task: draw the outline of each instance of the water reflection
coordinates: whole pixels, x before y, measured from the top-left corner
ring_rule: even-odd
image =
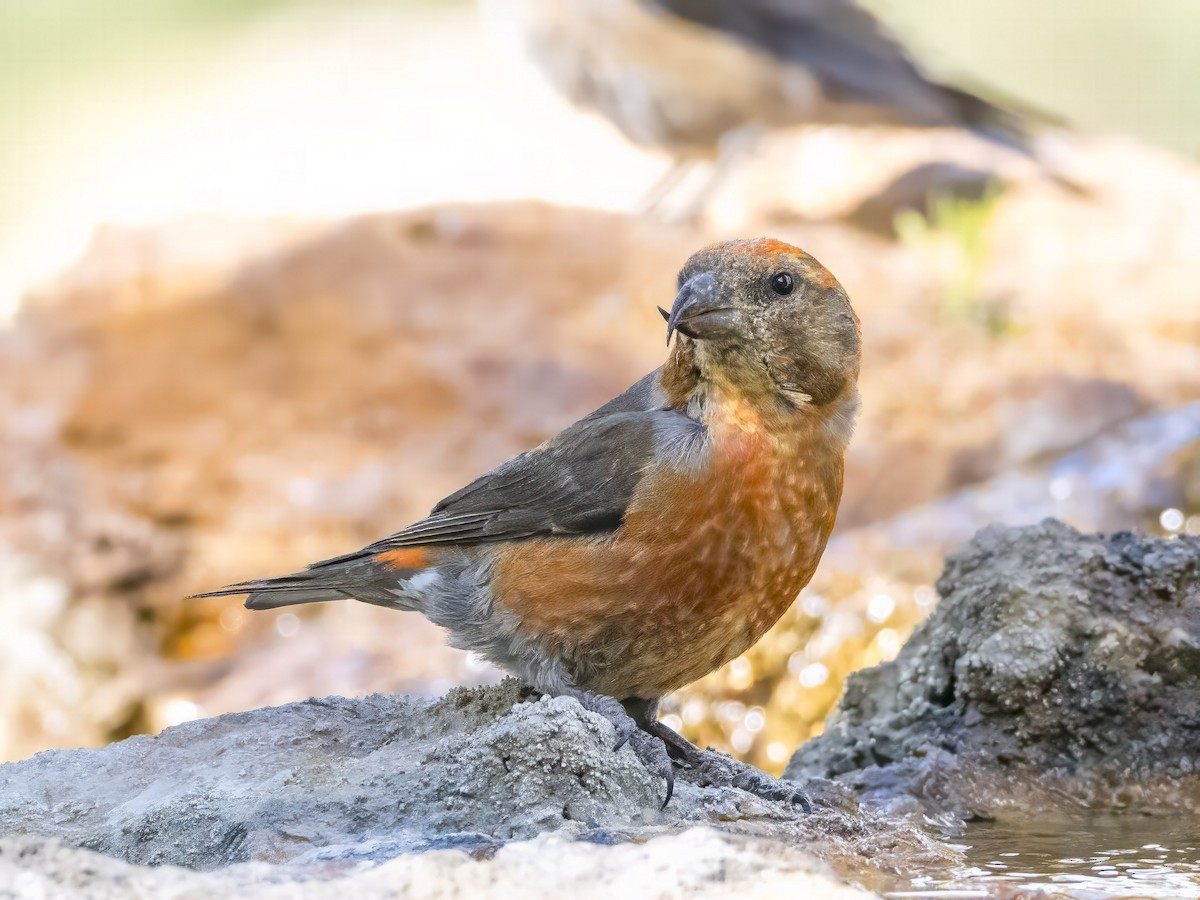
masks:
[[[1109,900],[1113,898],[1154,898],[1158,900],[1196,900],[1200,895],[1200,815],[1164,817],[1099,814],[1087,817],[1028,823],[976,823],[969,826],[960,843],[972,867],[964,873],[967,882],[1004,882],[1041,887],[1081,900]]]

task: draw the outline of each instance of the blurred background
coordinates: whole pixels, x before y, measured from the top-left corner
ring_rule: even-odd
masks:
[[[610,119],[572,104],[531,60],[503,4],[366,0],[8,0],[0,8],[0,760],[52,747],[96,744],[200,716],[323,694],[398,691],[426,694],[499,677],[487,663],[448,648],[425,621],[351,604],[249,615],[234,601],[183,602],[185,594],[351,550],[415,519],[467,479],[555,432],[662,361],[662,325],[654,306],[671,300],[675,269],[705,241],[768,233],[806,247],[845,283],[864,325],[864,414],[851,451],[840,525],[818,577],[782,622],[744,657],[664,704],[677,728],[778,771],[798,742],[819,731],[849,671],[891,657],[934,604],[941,557],[990,520],[1024,522],[1055,514],[1081,527],[1200,534],[1200,64],[1200,7],[1191,0],[967,3],[939,0],[869,3],[929,74],[1071,123],[1046,139],[1068,187],[1030,159],[957,128],[779,127],[760,137],[693,217],[639,216],[638,205],[673,161],[666,149],[631,143]]]

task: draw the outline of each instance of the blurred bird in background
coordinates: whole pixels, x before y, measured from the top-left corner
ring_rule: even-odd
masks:
[[[525,47],[552,82],[580,107],[600,111],[637,145],[668,151],[676,161],[645,198],[646,211],[657,213],[696,162],[712,163],[711,174],[685,207],[688,217],[701,212],[733,164],[751,151],[765,129],[806,124],[966,129],[987,140],[1034,157],[1030,116],[995,104],[972,93],[928,79],[878,19],[850,0],[479,0],[485,16],[498,27],[517,30]]]

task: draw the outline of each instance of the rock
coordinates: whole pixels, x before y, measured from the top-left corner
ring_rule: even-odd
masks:
[[[94,750],[55,750],[0,767],[0,834],[42,837],[137,864],[210,870],[241,863],[268,862],[311,874],[337,864],[386,861],[412,852],[450,849],[489,858],[509,843],[553,832],[562,840],[621,845],[708,824],[725,834],[800,846],[866,882],[895,883],[895,873],[954,860],[954,854],[912,828],[857,809],[844,788],[816,781],[811,789],[818,810],[811,815],[732,789],[702,788],[680,781],[671,804],[661,810],[664,783],[647,773],[628,747],[612,752],[613,727],[572,700],[540,698],[511,679],[494,688],[458,689],[437,701],[377,695],[359,700],[332,697],[196,721]]]
[[[19,897],[84,896],[106,900],[135,896],[195,900],[222,900],[230,896],[285,900],[296,897],[300,881],[306,900],[339,900],[348,896],[370,900],[399,897],[450,900],[481,897],[530,898],[565,896],[585,899],[685,897],[701,900],[731,900],[751,895],[768,900],[801,896],[809,900],[865,900],[877,894],[840,883],[806,851],[765,840],[722,834],[711,828],[694,827],[677,834],[655,836],[643,842],[607,845],[548,835],[506,845],[490,855],[475,858],[457,850],[437,850],[414,856],[403,856],[375,867],[336,867],[317,874],[259,863],[239,864],[217,872],[197,872],[170,866],[140,867],[41,839],[0,838],[0,886],[8,886]]]
[[[1006,469],[1066,453],[1128,421],[1147,412],[1147,404],[1130,385],[1101,378],[1080,378],[1059,374],[1016,383],[1007,396],[997,404],[996,415],[1000,431],[1000,467]]]
[[[945,162],[926,162],[904,171],[873,194],[867,197],[844,216],[847,221],[860,228],[889,237],[896,236],[895,222],[898,214],[911,211],[931,219],[936,202],[948,197],[975,202],[981,202],[993,186],[999,188],[998,178],[988,171]]]
[[[829,777],[852,787],[859,797],[894,808],[920,808],[926,815],[965,818],[1031,814],[1040,809],[1061,809],[1065,799],[1081,806],[1200,812],[1200,539],[1086,535],[1052,519],[1032,527],[988,527],[949,561],[937,586],[943,601],[892,661],[853,675],[824,733],[798,750],[787,767],[788,778]]]

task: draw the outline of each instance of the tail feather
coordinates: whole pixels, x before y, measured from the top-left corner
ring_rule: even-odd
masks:
[[[1093,196],[1094,191],[1064,171],[1059,162],[1047,155],[1045,143],[1040,140],[1047,132],[1064,132],[1069,130],[1067,122],[1061,117],[1042,109],[1005,97],[994,102],[968,90],[942,85],[941,90],[955,106],[962,121],[972,132],[986,140],[1021,153],[1037,165],[1045,175],[1062,188],[1081,197]]]
[[[249,609],[267,609],[323,601],[345,599],[352,596],[344,587],[333,583],[330,579],[308,577],[309,573],[304,572],[275,578],[253,580],[229,585],[216,590],[194,594],[190,599],[248,594],[245,605]]]
[[[247,609],[262,610],[318,602],[351,598],[353,596],[340,590],[315,588],[308,590],[272,590],[256,591],[249,594],[244,604]]]
[[[239,595],[246,594],[245,608],[259,610],[333,600],[354,599],[379,605],[399,606],[392,591],[398,580],[410,577],[417,572],[376,566],[367,558],[356,556],[345,562],[332,564],[324,563],[317,568],[273,578],[251,580],[233,584],[214,590],[195,594],[189,599]]]
[[[1029,110],[1019,109],[1011,103],[998,104],[967,91],[948,86],[941,86],[944,94],[957,109],[958,115],[966,127],[985,139],[1033,157],[1033,136],[1036,129],[1046,122],[1047,118]]]

